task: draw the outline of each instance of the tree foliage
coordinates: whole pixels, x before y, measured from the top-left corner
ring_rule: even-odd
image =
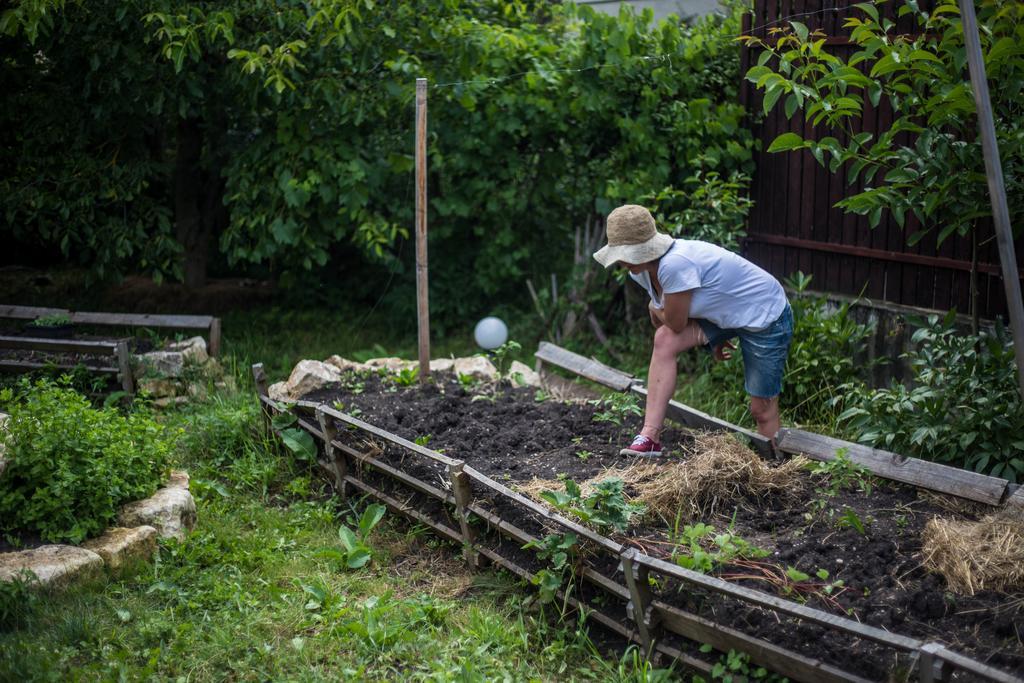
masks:
[[[930,12],[922,11],[915,0],[909,0],[898,9],[899,16],[913,15],[919,29],[913,36],[898,33],[895,23],[880,14],[878,3],[858,3],[858,15],[845,19],[851,41],[860,48],[846,60],[826,52],[825,36],[796,21],[774,33],[767,42],[754,38],[749,41],[766,49],[745,77],[764,90],[764,111],[782,105],[788,118],[801,110],[806,120],[828,131],[820,140],[790,132],[782,134],[768,147],[770,152],[808,149],[819,163],[834,172],[845,165],[849,184],[862,177],[866,187],[836,203],[848,211],[868,216],[872,228],[880,222],[883,210],[889,209],[901,227],[911,212],[926,227],[908,236],[912,244],[937,227],[939,244],[952,234],[966,235],[979,218],[991,216],[974,100],[966,68],[967,60],[957,1],[943,0]],[[997,133],[1014,223],[1020,225],[1024,215],[1024,6],[1016,0],[983,0],[977,4],[982,46],[988,79],[995,85],[991,93]],[[889,130],[856,133],[853,122],[862,117],[866,105],[876,107],[886,99],[895,113]]]
[[[402,243],[412,224],[413,100],[415,77],[429,78],[430,217],[434,299],[442,314],[469,311],[498,295],[520,294],[524,275],[566,269],[574,225],[658,188],[692,188],[699,173],[750,172],[752,143],[734,101],[739,57],[729,36],[738,32],[738,15],[688,26],[625,10],[616,18],[549,2],[316,0],[310,2],[138,0],[98,0],[47,13],[38,30],[6,31],[3,82],[3,230],[20,239],[41,239],[104,276],[136,269],[201,283],[208,254],[222,267],[263,267],[282,274],[338,268],[403,271]],[[686,197],[673,211],[688,209]]]

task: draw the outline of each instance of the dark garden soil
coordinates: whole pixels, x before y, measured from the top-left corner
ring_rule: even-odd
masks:
[[[770,553],[758,562],[726,565],[711,573],[748,587],[805,601],[808,605],[897,633],[943,644],[958,652],[1024,677],[1024,591],[1008,594],[985,590],[971,597],[948,591],[943,578],[922,568],[921,533],[926,523],[936,515],[972,519],[986,510],[885,480],[875,480],[870,491],[844,490],[827,499],[821,492],[822,475],[798,473],[799,496],[733,500],[719,506],[718,517],[700,520],[723,532],[731,526],[732,533]],[[344,384],[309,394],[306,400],[341,404],[340,410],[410,440],[429,438],[428,447],[457,458],[512,488],[536,478],[568,477],[578,482],[600,475],[605,468],[629,465],[631,460],[617,453],[640,425],[641,417],[633,416],[622,426],[595,420],[596,406],[535,400],[535,390],[504,387],[471,392],[450,377],[439,375],[435,384],[405,388],[373,375],[365,377],[348,376]],[[731,620],[741,630],[877,680],[891,677],[892,661],[852,647],[846,638],[818,636],[798,623],[779,622],[771,613],[736,608]],[[671,521],[635,527],[615,540],[640,547],[645,553],[670,560],[675,546],[669,542]],[[664,437],[669,459],[686,459],[691,438],[685,430],[669,429]],[[790,566],[810,576],[809,589],[795,591],[776,578]],[[712,598],[704,605],[685,604],[721,619],[730,608]],[[864,532],[838,522],[849,508],[862,523]],[[844,582],[827,593],[824,586],[838,580]],[[828,572],[828,580],[818,580],[820,569]],[[663,596],[672,588],[661,586]]]

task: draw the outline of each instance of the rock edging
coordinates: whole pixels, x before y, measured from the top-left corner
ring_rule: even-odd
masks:
[[[57,587],[97,576],[104,569],[117,573],[139,562],[149,561],[157,549],[157,537],[184,540],[187,531],[193,528],[196,521],[196,506],[189,489],[189,475],[183,471],[173,471],[166,485],[149,498],[124,505],[116,518],[119,526],[108,528],[101,536],[87,541],[80,546],[57,544],[21,551],[0,554],[0,581],[11,581],[21,578],[28,572],[43,586]]]

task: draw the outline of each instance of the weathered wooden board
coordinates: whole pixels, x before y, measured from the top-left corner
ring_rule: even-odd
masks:
[[[777,438],[778,448],[785,452],[802,455],[820,461],[829,461],[835,459],[837,451],[844,448],[850,460],[867,468],[873,473],[886,478],[992,505],[999,505],[1009,484],[1005,480],[937,463],[926,461],[796,429],[781,429]]]
[[[772,447],[770,439],[760,434],[717,418],[701,411],[676,401],[670,400],[667,412],[667,417],[692,429],[704,429],[716,431],[726,431],[739,434],[747,438],[755,451],[763,457],[771,455]],[[635,383],[630,389],[633,393],[642,396],[646,399],[647,389]]]
[[[349,475],[345,478],[347,483],[359,490],[370,495],[378,500],[391,510],[433,529],[449,540],[461,545],[462,539],[461,534],[453,528],[438,522],[425,515],[414,508],[395,499],[381,491],[373,487],[354,476]]]
[[[805,683],[870,683],[869,680],[849,673],[820,661],[791,652],[768,642],[679,609],[662,602],[654,601],[654,612],[668,630],[700,643],[705,643],[722,652],[728,652],[733,649],[747,653],[753,662],[763,666],[774,672]]]
[[[457,461],[439,453],[409,441],[403,438],[346,414],[322,405],[323,412],[345,423],[409,450],[446,466]]]
[[[547,342],[540,342],[534,357],[542,361],[573,372],[587,379],[619,391],[626,391],[636,380],[633,376],[605,365],[596,360],[590,359]]]
[[[28,372],[52,368],[72,370],[80,367],[85,368],[88,372],[95,373],[119,375],[120,371],[118,367],[98,367],[68,364],[31,362],[26,361],[0,360],[0,371],[15,373]]]
[[[90,312],[72,312],[70,316],[73,323],[78,324],[107,325],[116,325],[130,327],[139,326],[159,328],[194,329],[208,329],[215,319],[211,316],[199,315],[138,314],[124,313]]]
[[[68,352],[84,354],[105,355],[113,355],[117,347],[117,341],[83,341],[28,337],[0,336],[0,349],[13,349],[36,350],[52,352]]]
[[[58,315],[69,315],[70,311],[66,309],[42,307],[19,306],[7,305],[0,305],[0,318],[34,320],[40,317]]]
[[[849,619],[835,615],[732,583],[719,578],[698,573],[664,561],[642,555],[638,555],[634,561],[639,564],[646,565],[660,573],[703,588],[781,613],[787,614],[891,647],[906,651],[916,651],[923,643],[919,640],[899,635]]]
[[[940,645],[933,649],[933,656],[938,659],[949,663],[960,669],[974,674],[994,683],[1021,683],[1022,679],[1006,673],[1000,670],[951,651]]]

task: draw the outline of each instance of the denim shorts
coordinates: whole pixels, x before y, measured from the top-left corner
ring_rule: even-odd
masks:
[[[724,342],[739,337],[745,372],[745,390],[752,397],[771,398],[781,394],[783,377],[793,330],[793,315],[789,303],[777,320],[763,330],[754,332],[742,329],[723,329],[712,323],[701,319],[696,319],[708,341],[708,350]]]

